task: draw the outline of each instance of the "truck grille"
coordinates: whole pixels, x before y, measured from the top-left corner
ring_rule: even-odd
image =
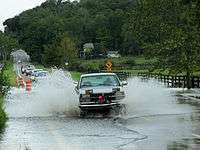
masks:
[[[99,93],[97,94],[91,94],[90,96],[91,102],[99,103],[98,102],[99,98],[99,96],[103,96],[104,98],[104,103],[109,103],[114,100],[116,100],[115,94],[113,93],[105,93],[107,94],[103,93],[105,94]]]

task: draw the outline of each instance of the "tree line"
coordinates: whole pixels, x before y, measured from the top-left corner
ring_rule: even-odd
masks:
[[[94,43],[95,48],[94,53],[104,53],[109,50],[117,50],[123,55],[129,55],[138,54],[140,50],[133,37],[127,34],[126,27],[128,20],[128,14],[136,5],[136,0],[80,0],[80,2],[74,1],[72,2],[68,1],[64,2],[53,0],[48,0],[40,6],[26,11],[15,17],[7,20],[4,23],[5,27],[5,32],[12,34],[18,39],[19,45],[30,54],[33,61],[50,65],[57,65],[67,60],[77,57],[79,52],[85,43]],[[68,56],[72,51],[75,55]]]

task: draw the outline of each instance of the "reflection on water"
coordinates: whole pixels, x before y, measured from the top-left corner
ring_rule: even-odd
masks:
[[[190,90],[185,90],[187,91],[183,91],[177,92],[177,101],[178,103],[183,105],[188,104],[193,107],[193,108],[195,111],[193,114],[192,112],[188,121],[189,122],[190,122],[192,130],[191,136],[186,138],[186,137],[181,140],[172,142],[167,146],[167,150],[200,150],[200,141],[199,137],[197,140],[192,134],[194,133],[198,135],[199,134],[200,134],[200,100],[196,99],[193,99],[193,98],[195,94],[191,94],[195,92],[193,92]]]
[[[0,131],[0,141],[2,141],[6,128],[6,124]]]
[[[196,139],[185,139],[181,141],[176,141],[171,143],[167,146],[167,150],[199,150],[200,148],[200,140]]]

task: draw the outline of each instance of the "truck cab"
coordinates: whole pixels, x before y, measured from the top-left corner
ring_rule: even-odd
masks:
[[[128,85],[126,81],[121,82],[118,77],[115,73],[94,73],[90,74],[86,74],[82,75],[76,87],[76,91],[79,96],[79,108],[82,110],[97,110],[108,109],[112,108],[116,106],[120,106],[120,105],[122,101],[125,97],[125,93],[123,87],[123,86]]]

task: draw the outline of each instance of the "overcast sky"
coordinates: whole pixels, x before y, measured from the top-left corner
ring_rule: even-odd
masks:
[[[0,30],[3,30],[3,23],[6,19],[11,18],[15,16],[28,9],[32,8],[41,4],[43,2],[47,0],[1,0],[0,5]]]

